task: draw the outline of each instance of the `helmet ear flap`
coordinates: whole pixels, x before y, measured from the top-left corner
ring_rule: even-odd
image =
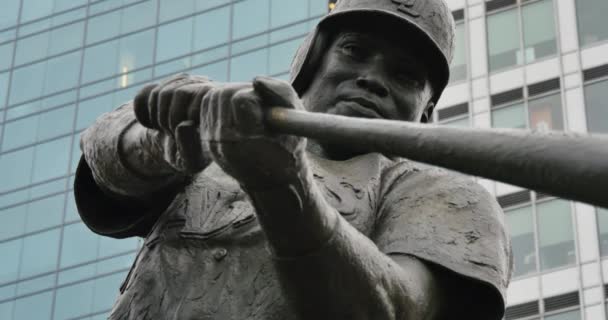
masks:
[[[329,47],[333,38],[330,34],[317,29],[311,39],[306,39],[309,41],[304,41],[297,52],[295,58],[291,67],[292,71],[292,86],[296,91],[300,97],[306,92],[318,70],[321,65],[324,55]],[[294,74],[294,70],[298,71]]]

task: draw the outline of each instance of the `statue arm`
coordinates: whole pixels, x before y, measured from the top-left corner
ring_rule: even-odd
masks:
[[[411,256],[403,255],[390,256],[385,254],[368,238],[353,227],[332,207],[327,203],[313,180],[304,160],[301,174],[286,186],[269,190],[247,190],[253,202],[266,235],[276,257],[275,263],[283,289],[301,319],[436,319],[443,300],[434,273],[421,261]]]
[[[185,178],[165,161],[165,149],[170,149],[171,139],[161,132],[143,127],[135,118],[132,102],[128,102],[117,109],[98,118],[96,122],[81,135],[81,147],[84,159],[90,169],[95,182],[104,190],[115,195],[137,199],[145,201],[148,196],[160,190],[174,185]]]

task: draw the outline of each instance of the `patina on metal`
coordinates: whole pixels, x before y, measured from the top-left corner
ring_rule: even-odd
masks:
[[[468,177],[397,157],[393,153],[399,139],[395,135],[371,145],[370,137],[353,142],[358,125],[374,127],[372,118],[426,123],[447,82],[453,47],[453,20],[444,0],[342,0],[302,45],[294,60],[291,83],[261,76],[248,83],[215,83],[204,77],[181,74],[143,88],[132,100],[99,118],[82,136],[83,157],[77,169],[74,190],[79,213],[88,227],[98,234],[118,238],[138,236],[146,239],[119,292],[110,320],[167,319],[410,319],[502,319],[512,265],[511,247],[501,210],[494,197]],[[333,135],[329,144],[324,143],[325,129],[340,129],[335,118],[322,118],[326,114],[347,116],[346,139]],[[296,114],[285,116],[286,109],[272,112],[283,120],[270,122],[281,134],[264,119],[271,106],[283,106]],[[310,135],[310,130],[317,131],[309,141],[298,135]],[[393,121],[383,132],[395,131]]]
[[[495,180],[573,200],[608,208],[608,198],[605,192],[608,188],[608,136],[601,134],[592,135],[554,131],[544,132],[520,129],[496,129],[464,128],[386,120],[356,119],[348,117],[298,111],[277,107],[268,111],[267,120],[272,128],[280,133],[297,135],[331,143],[354,143],[365,146],[368,150],[406,158],[472,175]]]

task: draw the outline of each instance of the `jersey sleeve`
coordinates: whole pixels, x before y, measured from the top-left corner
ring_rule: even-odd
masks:
[[[139,200],[115,194],[110,191],[104,189],[96,183],[91,170],[85,159],[81,157],[76,173],[74,185],[74,192],[77,209],[83,222],[94,232],[101,235],[117,238],[123,238],[135,236],[145,237],[161,214],[171,202],[175,196],[176,192],[160,192],[150,197],[150,202],[143,202]]]
[[[495,314],[500,313],[497,319],[501,318],[505,308],[506,289],[511,275],[512,263],[510,240],[506,230],[502,211],[495,198],[470,178],[435,168],[406,165],[401,168],[393,181],[385,189],[384,196],[378,214],[373,240],[384,254],[401,254],[412,255],[456,274],[463,278],[490,288],[495,297],[490,303],[494,304]],[[487,301],[489,297],[480,297],[479,301]]]

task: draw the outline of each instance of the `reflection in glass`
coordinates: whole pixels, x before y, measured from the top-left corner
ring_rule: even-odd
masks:
[[[43,320],[50,319],[53,291],[48,291],[43,293],[26,297],[15,301],[14,319],[30,319]]]
[[[454,54],[450,69],[450,81],[457,81],[466,79],[467,75],[466,54],[465,23],[460,23],[456,25],[455,32],[455,47]]]
[[[61,264],[60,262],[61,267],[65,267],[93,260],[97,257],[98,245],[100,237],[94,234],[82,223],[69,225],[64,227],[64,232],[62,245]]]
[[[470,121],[468,116],[461,118],[451,119],[443,121],[443,119],[440,124],[443,125],[455,127],[469,127],[471,126]]]
[[[2,257],[2,263],[0,263],[0,283],[4,283],[13,280],[17,279],[18,274],[18,270],[20,258],[20,252],[22,244],[22,239],[19,239],[1,243],[0,244],[0,257]]]
[[[67,174],[68,165],[71,142],[71,138],[70,136],[55,140],[35,146],[35,159],[32,171],[32,182],[39,182]]]
[[[580,314],[580,310],[573,310],[571,311],[566,312],[545,316],[544,319],[547,320],[580,320],[581,318]]]
[[[269,58],[270,68],[269,73],[271,75],[289,71],[290,62],[294,56],[297,49],[302,40],[301,38],[293,40],[287,42],[276,45],[270,47],[269,52]]]
[[[608,1],[602,0],[576,0],[576,8],[580,46],[583,46],[608,39],[608,28],[606,28],[606,18],[608,15]]]
[[[11,66],[11,64],[13,56],[13,50],[14,42],[11,42],[0,45],[0,70],[7,69]],[[4,97],[4,95],[1,96]]]
[[[553,4],[553,0],[544,0],[527,5],[522,7],[522,20],[524,32],[524,54],[526,63],[532,62],[536,59],[556,54],[557,49],[554,20]]]
[[[50,271],[56,270],[56,262],[58,258],[60,229],[58,228],[45,232],[29,236],[23,239],[23,250],[20,267],[20,278],[24,278]]]
[[[269,0],[246,0],[234,4],[233,29],[233,38],[236,39],[264,31],[269,28]]]
[[[526,206],[521,208],[505,211],[506,218],[508,225],[511,238],[514,263],[514,270],[513,277],[516,277],[536,272],[536,255],[534,233],[533,215],[531,206]]]
[[[608,256],[608,209],[602,208],[598,208],[597,211],[598,230],[599,234],[600,250],[602,256]]]
[[[576,259],[574,240],[572,226],[572,221],[570,203],[563,200],[553,200],[537,204],[538,223],[539,235],[540,261],[541,270],[546,270],[569,265],[575,263]]]
[[[34,148],[27,148],[20,150],[0,155],[0,182],[0,192],[4,192],[30,183],[32,162],[34,152]]]
[[[255,76],[268,74],[267,73],[268,49],[262,49],[254,52],[231,58],[231,66],[230,81],[251,81]]]
[[[489,66],[491,71],[523,63],[520,48],[519,23],[518,21],[517,8],[505,11],[487,16],[489,62]]]
[[[558,93],[553,95],[531,100],[528,103],[529,120],[530,126],[533,129],[541,131],[556,130],[564,130],[561,99],[561,95]]]
[[[16,24],[19,10],[20,0],[2,0],[2,10],[0,10],[0,29],[6,28]]]
[[[585,101],[587,117],[588,130],[589,132],[608,133],[608,104],[605,103],[608,101],[608,81],[602,81],[585,86]]]
[[[81,283],[61,288],[57,290],[56,297],[54,319],[72,319],[78,316],[91,313],[91,302],[93,298],[93,281],[89,281],[87,282]]]
[[[499,128],[527,128],[525,109],[524,104],[517,104],[515,105],[507,106],[492,110],[491,114],[492,120],[492,127]]]

